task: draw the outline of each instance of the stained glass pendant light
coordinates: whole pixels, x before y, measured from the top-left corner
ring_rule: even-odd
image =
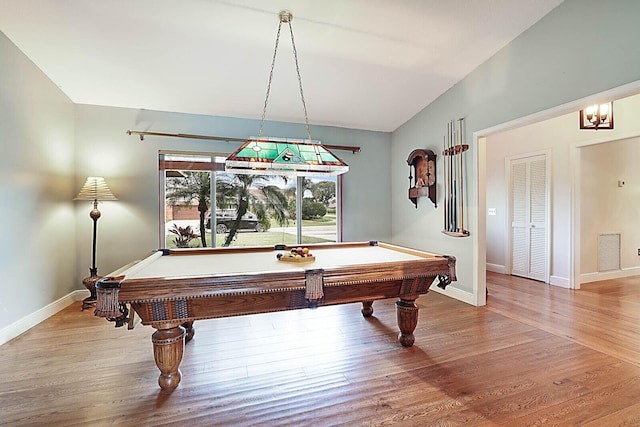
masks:
[[[281,138],[251,138],[241,146],[238,150],[228,157],[225,163],[225,169],[234,173],[267,175],[324,176],[338,175],[348,171],[348,166],[318,141]]]
[[[259,133],[257,137],[251,137],[231,155],[225,160],[225,171],[241,174],[277,175],[314,176],[330,176],[343,174],[349,170],[346,164],[317,140],[312,140],[302,85],[291,21],[294,16],[288,11],[284,10],[279,13],[279,22],[273,57]],[[266,137],[262,134],[279,41],[282,23],[288,24],[290,32],[307,132],[309,139],[297,139]]]

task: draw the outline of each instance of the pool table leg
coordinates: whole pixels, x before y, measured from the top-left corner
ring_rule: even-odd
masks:
[[[373,313],[373,309],[372,304],[373,306],[373,300],[369,300],[365,301],[362,301],[362,307],[361,312],[364,318],[365,317],[371,317]]]
[[[173,390],[178,386],[181,380],[181,373],[179,369],[183,354],[186,333],[185,328],[179,325],[168,324],[166,327],[158,327],[157,331],[152,335],[155,362],[161,373],[158,379],[158,383],[162,390]]]
[[[415,303],[415,299],[400,298],[396,303],[397,320],[400,331],[398,337],[399,342],[406,347],[411,347],[415,340],[414,334],[413,333],[417,325],[418,319],[418,307]]]

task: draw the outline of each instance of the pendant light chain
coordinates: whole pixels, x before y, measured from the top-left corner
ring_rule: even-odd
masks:
[[[282,24],[283,22],[288,23],[291,37],[293,52],[300,91],[308,139],[311,140],[311,135],[306,104],[304,96],[302,83],[294,37],[291,21],[293,19],[293,15],[287,11],[281,11],[279,15],[280,17],[272,62],[268,82],[262,117],[258,136],[262,137],[263,130],[266,113],[275,64],[279,42]]]
[[[269,76],[266,94],[260,126],[258,136],[262,138],[262,135],[268,102],[273,74],[279,42],[280,35],[282,23],[282,21],[279,22],[278,28],[273,57]]]
[[[305,122],[309,140],[311,140],[311,135],[307,111],[306,104],[304,96],[302,83],[301,79],[301,75],[298,62],[297,52],[295,44],[293,31],[291,21],[288,22],[289,25],[294,56],[296,68],[297,76],[298,78],[301,97],[304,114],[305,118]]]

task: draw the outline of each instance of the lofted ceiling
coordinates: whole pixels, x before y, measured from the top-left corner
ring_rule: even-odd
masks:
[[[294,14],[293,27],[309,121],[313,124],[392,132],[562,2],[558,0],[148,0],[1,0],[0,5],[0,30],[75,103],[258,119],[262,116],[280,11],[286,8]],[[283,26],[266,116],[267,120],[304,123],[304,118],[288,28]]]

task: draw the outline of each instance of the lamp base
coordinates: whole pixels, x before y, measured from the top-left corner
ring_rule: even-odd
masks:
[[[96,282],[103,277],[95,274],[88,277],[84,278],[82,282],[85,287],[90,291],[91,295],[83,300],[81,311],[92,308],[95,308],[97,300],[96,287]]]

